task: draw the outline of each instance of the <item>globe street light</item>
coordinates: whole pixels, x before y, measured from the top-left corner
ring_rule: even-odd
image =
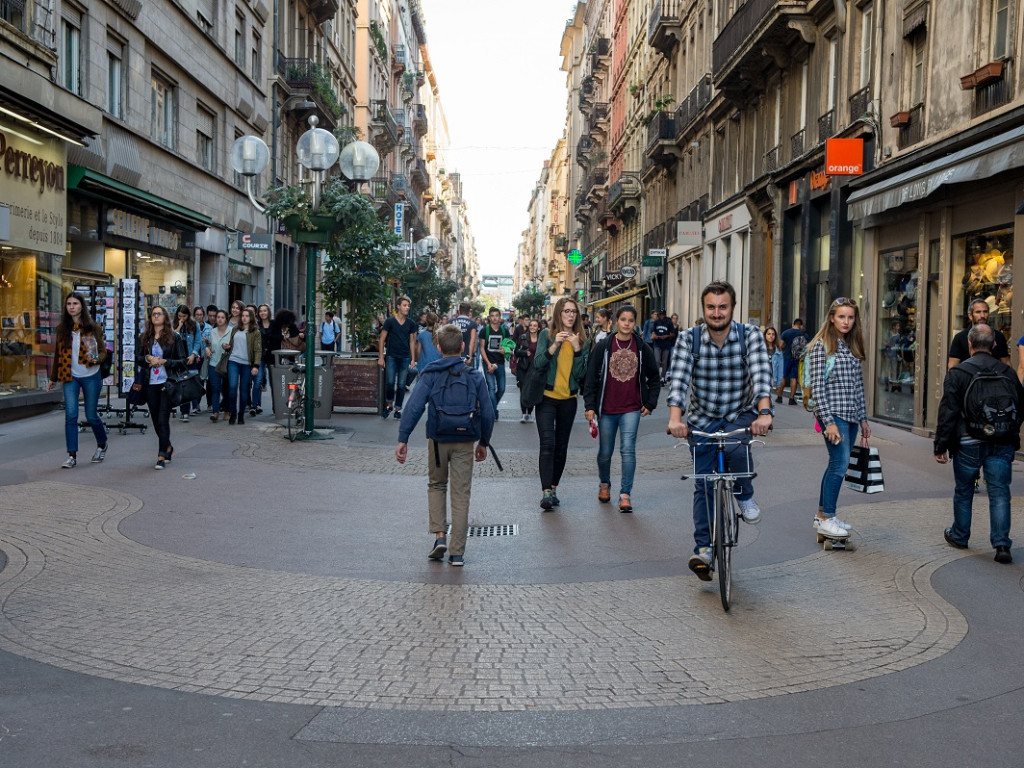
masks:
[[[341,171],[356,187],[374,176],[381,160],[375,149],[367,142],[353,142],[342,150],[333,134],[317,127],[319,120],[314,114],[307,119],[311,128],[301,135],[296,146],[296,159],[300,166],[312,172],[313,191],[312,198],[312,213],[316,213],[319,206],[322,183],[326,172],[341,158]],[[306,309],[305,387],[306,395],[303,431],[298,438],[307,440],[332,438],[314,430],[315,352],[314,311],[316,296],[316,278],[319,272],[318,257],[318,243],[322,243],[324,231],[302,232],[297,229],[292,234],[293,240],[306,243]],[[255,178],[263,173],[269,162],[269,150],[262,140],[254,136],[243,136],[236,140],[229,154],[229,162],[235,171],[246,178],[246,191],[253,206],[261,213],[266,209],[255,199],[254,189]],[[331,234],[332,227],[325,232]]]

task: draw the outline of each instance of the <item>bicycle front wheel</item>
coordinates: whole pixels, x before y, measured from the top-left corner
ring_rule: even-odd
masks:
[[[724,482],[719,482],[716,489],[715,502],[716,511],[713,549],[719,581],[721,599],[724,610],[729,611],[731,604],[732,566],[731,562],[732,546],[732,537],[729,523],[732,516],[732,511],[730,504],[735,503],[730,491]]]

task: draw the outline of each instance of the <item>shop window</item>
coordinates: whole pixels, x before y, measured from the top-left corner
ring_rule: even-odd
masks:
[[[57,256],[27,252],[5,251],[0,259],[0,399],[11,395],[44,389],[48,382],[54,348],[54,332],[60,317],[60,308],[62,300],[59,277],[54,273]]]
[[[909,425],[914,422],[914,402],[917,320],[916,315],[919,287],[918,260],[919,255],[917,245],[882,252],[880,266],[881,276],[879,312],[876,337],[880,345],[876,367],[875,396],[875,416]]]
[[[996,330],[1002,332],[1009,343],[1011,320],[1013,284],[1012,274],[1013,252],[1013,228],[1007,227],[955,237],[953,241],[954,264],[963,265],[960,296],[954,305],[958,314],[953,320],[955,331],[968,326],[968,313],[971,301],[982,298],[989,306],[989,324]]]

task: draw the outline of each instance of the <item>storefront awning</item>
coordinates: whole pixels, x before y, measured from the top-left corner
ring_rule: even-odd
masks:
[[[610,296],[600,300],[588,303],[588,308],[596,308],[637,295],[645,291],[645,287],[639,287],[621,294]]]
[[[943,186],[988,178],[1000,172],[1024,166],[1024,125],[941,158],[937,159],[851,194],[848,200],[848,219],[855,221],[926,198]]]
[[[67,189],[77,191],[105,201],[110,202],[136,210],[141,210],[186,229],[204,230],[213,225],[213,220],[205,215],[87,168],[75,165],[69,165]]]

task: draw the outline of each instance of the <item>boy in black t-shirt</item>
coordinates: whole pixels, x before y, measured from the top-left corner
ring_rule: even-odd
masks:
[[[501,313],[499,309],[491,307],[488,314],[488,322],[480,332],[479,347],[484,369],[487,387],[490,394],[496,420],[498,416],[498,406],[504,394],[506,386],[505,363],[505,358],[502,341],[509,338],[509,334],[501,321]]]
[[[382,416],[385,420],[394,409],[394,419],[400,419],[405,390],[410,370],[415,368],[415,346],[410,342],[417,332],[417,324],[408,318],[411,301],[406,295],[398,298],[398,310],[396,314],[387,318],[381,330],[380,337],[378,365],[386,370],[386,403]]]

